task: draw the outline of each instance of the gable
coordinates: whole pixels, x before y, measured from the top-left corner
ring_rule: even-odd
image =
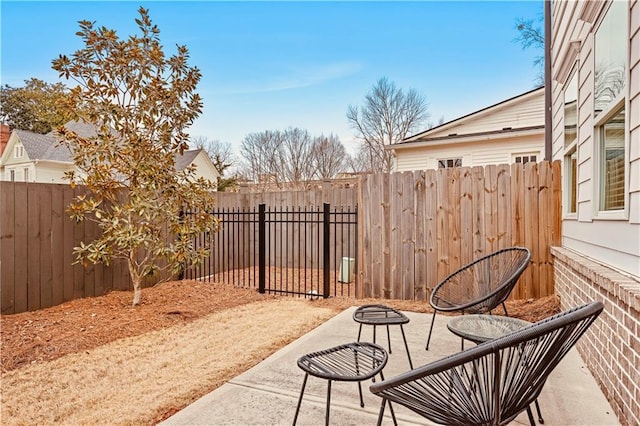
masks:
[[[540,128],[544,126],[544,88],[540,88],[483,109],[406,139],[401,144],[449,138],[488,133],[507,132],[522,129]]]

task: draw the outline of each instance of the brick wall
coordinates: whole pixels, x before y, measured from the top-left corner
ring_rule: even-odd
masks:
[[[640,282],[630,278],[565,248],[553,247],[552,252],[555,258],[555,292],[560,299],[563,310],[578,306],[593,300],[602,301],[605,307],[603,312],[576,346],[615,411],[621,423],[627,425],[640,425]]]

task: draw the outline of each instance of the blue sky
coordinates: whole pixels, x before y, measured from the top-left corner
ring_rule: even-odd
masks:
[[[204,112],[191,129],[189,134],[230,142],[236,149],[247,133],[296,127],[308,129],[313,135],[336,133],[351,152],[355,149],[354,135],[346,119],[347,106],[361,104],[364,97],[379,78],[386,77],[402,89],[414,88],[425,95],[433,122],[442,117],[448,121],[532,89],[537,72],[533,65],[534,57],[542,53],[523,49],[513,40],[518,35],[514,25],[517,18],[538,19],[542,13],[542,1],[314,2],[247,2],[243,1],[151,2],[28,2],[3,0],[0,4],[1,24],[1,83],[15,87],[24,85],[24,80],[34,77],[50,82],[62,81],[51,68],[51,60],[62,54],[70,54],[83,46],[75,33],[78,29],[77,21],[86,19],[116,30],[122,38],[138,32],[134,21],[139,5],[148,8],[153,22],[159,26],[161,40],[168,54],[174,53],[176,44],[185,44],[191,53],[191,64],[200,68],[203,76],[197,89],[204,99]]]

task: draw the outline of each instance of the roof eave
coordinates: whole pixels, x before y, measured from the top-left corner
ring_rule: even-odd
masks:
[[[499,131],[456,135],[421,139],[416,141],[409,141],[387,146],[384,149],[391,150],[396,150],[411,149],[425,147],[431,147],[444,145],[483,141],[497,140],[515,137],[526,136],[538,134],[544,134],[544,126],[534,126],[524,128],[503,130]]]

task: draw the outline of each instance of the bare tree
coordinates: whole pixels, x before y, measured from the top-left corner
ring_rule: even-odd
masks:
[[[393,152],[384,148],[402,140],[429,118],[426,99],[413,88],[406,93],[386,78],[380,78],[366,96],[362,107],[350,106],[347,111],[347,118],[361,142],[368,150],[371,167],[371,171],[379,171],[390,172],[393,167]]]
[[[525,19],[521,18],[517,19],[515,27],[519,34],[514,40],[515,41],[520,43],[523,49],[527,49],[532,48],[537,51],[544,51],[544,34],[541,25],[544,19],[542,14],[536,20],[530,19]],[[535,83],[538,88],[544,85],[544,55],[540,54],[534,58],[534,66],[539,69],[536,78]]]
[[[312,138],[308,131],[300,128],[289,128],[283,132],[279,132],[282,143],[281,149],[279,152],[281,156],[280,160],[282,181],[297,183],[310,179],[313,175],[312,146]]]
[[[281,133],[278,131],[270,131],[266,131],[248,134],[241,143],[240,153],[243,159],[243,174],[256,183],[274,183],[280,185],[282,181],[283,174],[281,164],[279,164],[283,157],[281,153],[282,149]]]
[[[318,137],[314,138],[312,150],[312,154],[313,166],[315,170],[315,176],[320,179],[328,179],[333,178],[345,167],[347,158],[348,157],[344,146],[336,135],[331,134],[327,136],[322,135]]]

